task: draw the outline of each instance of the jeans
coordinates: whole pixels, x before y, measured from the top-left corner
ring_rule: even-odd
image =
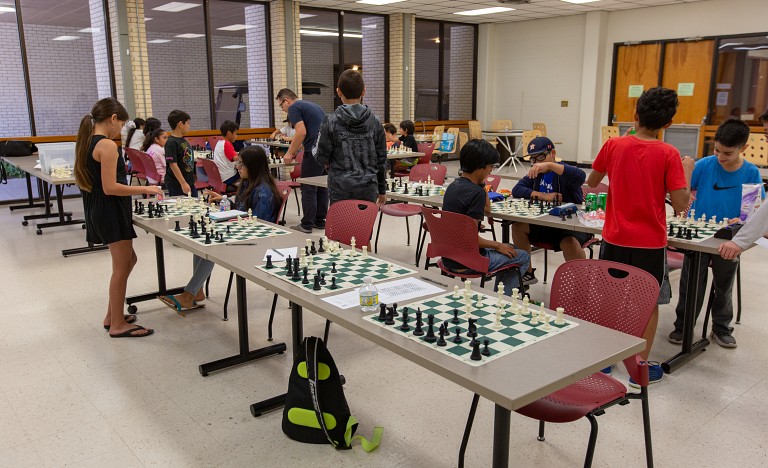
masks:
[[[518,264],[520,274],[528,270],[530,263],[530,253],[519,249],[515,249],[515,257],[510,258],[494,249],[485,248],[481,250],[482,255],[489,257],[489,272],[510,264]],[[495,289],[498,289],[500,283],[504,283],[504,293],[508,296],[512,296],[512,289],[520,287],[518,272],[514,269],[510,269],[499,273],[495,277]]]
[[[232,185],[240,179],[239,173],[237,173],[231,177],[223,182],[226,186]]]
[[[202,258],[194,254],[193,259],[193,276],[183,290],[193,295],[196,295],[204,285],[207,279],[211,274],[215,264],[213,262]]]
[[[306,229],[311,229],[315,226],[324,226],[328,208],[329,197],[327,188],[322,188],[310,185],[301,184],[301,195],[303,214],[301,221],[301,226]],[[301,177],[307,177],[318,176],[327,174],[325,168],[321,165],[310,155],[305,152],[301,167]]]
[[[702,253],[699,272],[695,277],[699,285],[697,292],[695,307],[697,319],[704,300],[706,291],[708,268],[712,267],[715,295],[712,305],[712,330],[717,333],[731,333],[730,323],[733,317],[732,291],[736,273],[739,263],[724,259],[718,255]],[[683,330],[684,313],[686,302],[686,290],[688,283],[688,277],[691,266],[691,258],[686,254],[681,273],[679,299],[676,309],[676,319],[674,325],[675,330]]]

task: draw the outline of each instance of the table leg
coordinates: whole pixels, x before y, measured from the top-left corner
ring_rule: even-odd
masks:
[[[510,243],[510,233],[512,221],[502,220],[500,224],[501,225],[502,237],[502,242],[505,243]]]
[[[517,151],[512,152],[512,147],[514,144],[514,137],[502,136],[504,137],[497,137],[499,142],[508,152],[510,156],[508,160],[503,163],[496,172],[498,174],[499,170],[509,163],[515,168],[515,171],[517,171],[516,160],[516,155]],[[509,138],[513,139],[511,145],[510,143]]]
[[[492,466],[495,468],[507,468],[509,465],[509,450],[510,428],[511,411],[497,404],[495,406],[494,426],[493,449],[493,455]]]
[[[43,228],[63,226],[68,225],[81,224],[85,223],[83,219],[72,219],[72,212],[64,212],[63,201],[63,189],[61,185],[55,185],[56,198],[59,221],[37,224],[37,231],[38,235],[42,233]]]
[[[24,216],[22,223],[24,226],[28,225],[28,221],[34,219],[46,219],[54,216],[58,216],[58,213],[51,213],[51,205],[50,195],[48,191],[48,186],[46,182],[42,182],[39,178],[37,182],[38,186],[38,191],[42,194],[44,202],[45,213],[41,214],[27,215]]]
[[[707,338],[703,338],[694,344],[693,339],[696,317],[696,300],[698,288],[697,273],[699,269],[701,261],[701,252],[695,251],[688,254],[690,259],[690,267],[688,271],[688,282],[686,292],[683,332],[683,340],[681,352],[661,364],[665,373],[672,373],[677,367],[681,366],[693,358],[706,349],[710,342]]]
[[[62,250],[62,256],[67,257],[73,255],[88,253],[99,251],[108,250],[108,245],[95,245],[92,243],[88,243],[87,247],[82,247]]]
[[[9,209],[12,211],[23,209],[38,208],[45,208],[46,206],[42,203],[34,203],[35,200],[42,201],[42,197],[40,194],[36,199],[33,193],[31,181],[31,177],[29,173],[25,172],[26,185],[27,189],[27,203],[23,204],[10,206]],[[22,200],[10,200],[3,203],[14,203]],[[46,207],[50,208],[50,206]]]
[[[155,246],[158,286],[158,290],[153,292],[127,297],[126,302],[129,313],[136,313],[137,309],[135,303],[154,300],[161,295],[173,295],[178,294],[184,291],[184,287],[179,287],[167,290],[166,281],[164,259],[164,251],[162,238],[155,236]]]

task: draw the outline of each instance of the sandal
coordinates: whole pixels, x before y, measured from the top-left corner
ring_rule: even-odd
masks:
[[[204,304],[199,304],[195,301],[193,301],[193,305],[190,307],[183,307],[179,301],[175,297],[171,295],[164,296],[158,296],[158,299],[164,304],[176,311],[180,315],[184,317],[186,316],[184,312],[204,307]]]
[[[134,314],[127,314],[123,316],[125,320],[128,324],[134,324],[137,320],[137,316]],[[110,325],[105,325],[103,326],[106,331],[110,331]]]
[[[112,338],[139,338],[149,336],[153,334],[155,330],[146,328],[138,325],[134,327],[119,334],[114,335],[110,334],[109,336]],[[135,335],[133,332],[146,329],[147,333]]]

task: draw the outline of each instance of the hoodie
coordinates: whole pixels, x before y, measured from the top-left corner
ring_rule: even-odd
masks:
[[[555,174],[553,181],[553,191],[562,194],[563,202],[579,204],[583,203],[583,195],[582,186],[585,180],[586,176],[585,172],[579,168],[563,163],[559,163],[564,166],[564,171],[562,175]],[[535,179],[531,179],[527,175],[518,181],[512,191],[513,198],[530,198],[533,191],[544,191],[539,189],[544,174],[539,174]]]
[[[332,202],[347,198],[353,193],[355,198],[375,201],[377,195],[386,194],[386,173],[387,153],[386,140],[382,124],[366,105],[358,104],[340,105],[333,114],[326,115],[321,125],[317,146],[313,152],[318,163],[328,165],[328,187]]]

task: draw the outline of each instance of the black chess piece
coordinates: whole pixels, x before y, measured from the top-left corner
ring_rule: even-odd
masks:
[[[211,238],[210,233],[206,233],[205,236],[205,243],[206,245],[211,244]]]
[[[484,339],[483,341],[484,347],[482,351],[481,352],[482,355],[486,356],[490,356],[491,354],[489,347],[490,342],[488,339]]]
[[[315,245],[315,241],[312,241],[311,244],[310,253],[313,255],[317,254],[317,250]]]
[[[477,329],[476,325],[477,319],[471,318],[471,316],[468,320],[467,332],[467,336],[471,338],[475,338],[477,335]]]
[[[390,326],[395,324],[394,317],[392,313],[391,308],[387,313],[385,319],[385,324]]]
[[[338,286],[336,284],[336,278],[334,277],[332,277],[331,282],[330,289],[334,290],[338,288]]]
[[[423,330],[422,325],[423,325],[420,319],[417,319],[416,326],[416,327],[413,333],[414,336],[422,336],[425,334]]]
[[[315,291],[319,291],[322,289],[320,283],[320,277],[317,275],[315,275],[314,278],[313,290]]]
[[[428,328],[425,338],[424,336],[424,341],[431,343],[435,343],[436,339],[434,331],[434,315],[430,314],[427,319]]]
[[[451,319],[451,322],[455,324],[456,324],[460,323],[460,319],[458,317],[458,311],[455,307],[454,309],[453,314],[453,319]]]
[[[561,209],[560,216],[561,214],[560,218],[561,216],[561,221],[566,221],[566,216],[564,211],[562,210]]]
[[[447,344],[445,338],[446,332],[447,334],[446,330],[442,325],[439,330],[439,338],[436,343],[437,346],[441,347],[445,347]]]
[[[223,233],[219,233],[221,232],[217,233],[218,243],[224,243],[225,241]]]
[[[138,214],[138,208],[139,202],[138,200],[134,200],[134,214]]]
[[[300,276],[299,259],[294,257],[293,262],[293,272],[291,278],[292,281],[298,281],[301,279]]]
[[[178,221],[175,221],[175,225],[174,230],[176,232],[180,232],[181,230],[180,225],[180,221],[176,220]]]
[[[671,222],[669,225],[668,237],[669,236],[674,236],[674,226]]]
[[[325,253],[324,244],[323,238],[320,238],[319,241],[318,253]]]
[[[480,347],[480,343],[476,341],[475,342],[471,344],[472,348],[472,352],[470,356],[470,359],[474,361],[478,361],[482,360],[482,355],[481,355],[479,347]]]
[[[286,264],[284,268],[287,270],[289,275],[293,274],[292,273],[292,260],[291,256],[288,256],[287,260],[286,258]]]
[[[461,331],[460,327],[456,327],[455,329],[456,335],[453,340],[453,342],[457,344],[461,344],[463,341],[463,339],[461,337]]]
[[[408,331],[412,328],[408,325],[409,319],[408,314],[404,312],[402,315],[402,325],[398,328],[402,331]]]
[[[699,233],[699,231],[697,227],[694,232],[693,238],[697,239],[700,238]]]
[[[685,239],[688,240],[692,240],[692,230],[689,228],[688,227],[685,231]]]
[[[393,303],[392,307],[393,311],[395,317],[398,317],[399,315],[398,311],[398,307],[397,303]]]
[[[305,246],[305,255],[306,257],[310,256],[310,253],[309,246]]]
[[[309,284],[308,273],[308,268],[306,267],[304,267],[303,272],[302,284]]]
[[[320,278],[320,284],[322,285],[326,285],[325,274],[324,272],[323,272],[319,274]],[[320,271],[319,269],[318,271]]]
[[[567,219],[572,219],[573,212],[574,211],[570,209],[568,210],[567,211]]]
[[[379,315],[378,317],[381,322],[385,321],[387,312],[385,303],[380,303],[379,307],[380,307]]]
[[[407,194],[409,193],[408,190],[408,184],[406,183],[405,182],[403,194]]]
[[[337,273],[336,267],[336,263],[334,262],[333,261],[332,266],[331,273]]]
[[[274,268],[274,266],[272,262],[272,255],[267,255],[266,258],[267,258],[267,262],[265,268],[270,269]]]
[[[232,233],[230,231],[230,226],[228,225],[227,224],[226,233],[228,234]]]

